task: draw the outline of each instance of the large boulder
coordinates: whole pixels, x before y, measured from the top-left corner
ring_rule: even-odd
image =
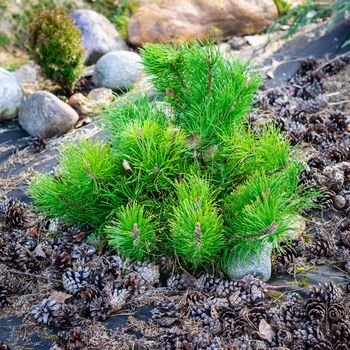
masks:
[[[14,74],[0,67],[0,121],[11,119],[17,116],[19,106],[23,98],[23,92],[21,87]]]
[[[181,40],[204,39],[210,35],[216,30],[221,31],[224,36],[231,35],[242,35],[259,33],[265,30],[277,17],[277,9],[273,0],[217,0],[213,1],[203,0],[160,0],[159,2],[145,5],[140,7],[130,19],[128,27],[128,39],[133,45],[140,46],[147,42],[169,42],[175,39]]]
[[[113,90],[126,90],[131,87],[140,79],[142,70],[141,58],[137,53],[126,51],[116,51],[106,54],[97,61],[92,80],[95,86],[109,88]]]
[[[47,138],[64,134],[74,127],[79,118],[79,117],[75,110],[51,93],[44,91],[40,91],[31,95],[20,105],[19,112],[19,123],[23,129],[24,129],[32,136],[43,138]]]
[[[74,21],[76,26],[78,27],[82,34],[83,41],[83,45],[87,50],[85,62],[87,64],[94,64],[100,57],[109,52],[117,50],[127,50],[127,46],[123,39],[122,39],[112,23],[104,16],[94,11],[85,9],[80,9],[71,13],[70,16]]]

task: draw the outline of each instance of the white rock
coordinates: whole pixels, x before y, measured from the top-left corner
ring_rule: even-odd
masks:
[[[126,51],[115,51],[106,54],[97,61],[94,73],[92,79],[93,83],[98,87],[104,87],[116,90],[126,90],[132,87],[141,77],[142,69],[141,58],[137,53]]]
[[[19,107],[23,98],[23,92],[21,87],[14,74],[0,67],[0,122],[6,120],[15,118],[17,115]]]

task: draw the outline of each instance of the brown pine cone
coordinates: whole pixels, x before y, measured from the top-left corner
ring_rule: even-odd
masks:
[[[161,326],[166,327],[168,327],[174,324],[177,320],[177,309],[176,305],[173,301],[169,299],[165,299],[164,301],[158,302],[155,303],[155,307],[156,308],[151,311],[152,316],[152,320]]]
[[[320,283],[319,287],[313,286],[310,291],[309,296],[310,299],[317,300],[327,303],[336,303],[341,302],[344,296],[342,289],[331,281],[330,284],[326,283],[322,285]]]
[[[0,308],[4,307],[8,305],[7,295],[8,295],[7,291],[2,287],[0,285]]]
[[[79,268],[75,270],[71,269],[71,268],[66,271],[62,276],[62,280],[64,289],[68,292],[72,294],[76,294],[83,288],[89,285],[90,279],[90,272],[89,268],[85,267],[86,268]]]
[[[317,301],[319,300],[315,300],[309,299],[306,305],[306,314],[307,318],[313,322],[320,323],[324,321],[326,317],[326,307],[323,302]]]
[[[0,203],[0,217],[2,217],[3,222],[10,228],[22,228],[26,222],[25,213],[25,209],[26,205],[24,203],[14,200],[10,200],[6,199]]]
[[[340,242],[346,247],[350,248],[350,230],[345,230],[347,231],[343,231],[340,235]]]
[[[89,308],[91,317],[96,320],[105,320],[110,314],[112,312],[111,297],[110,293],[106,290],[103,290],[100,294],[95,296],[90,303]]]
[[[321,257],[326,257],[331,256],[334,252],[334,243],[332,238],[322,234],[318,232],[314,238],[312,243],[309,247],[309,250],[314,254]]]
[[[6,344],[2,342],[0,342],[0,350],[11,350],[11,348]]]
[[[72,267],[72,262],[70,253],[64,250],[61,250],[57,249],[52,253],[51,262],[51,267],[52,271],[56,273],[59,272],[63,272]]]
[[[80,327],[75,327],[70,330],[66,332],[62,332],[58,333],[57,340],[57,345],[62,348],[67,349],[77,350],[86,348],[88,343],[88,336],[86,331],[82,330],[82,328]]]
[[[347,313],[345,308],[344,305],[343,305],[339,303],[333,303],[329,306],[328,311],[328,317],[331,322],[337,322],[345,318],[345,317]]]

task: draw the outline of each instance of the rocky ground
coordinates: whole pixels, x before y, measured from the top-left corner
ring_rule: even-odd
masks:
[[[251,114],[252,125],[257,128],[268,120],[280,125],[293,144],[299,144],[299,153],[307,168],[300,181],[314,184],[324,192],[319,201],[323,208],[306,212],[305,228],[284,251],[273,256],[274,275],[267,284],[253,277],[234,282],[200,273],[194,276],[186,271],[173,271],[171,262],[161,258],[156,264],[144,263],[132,264],[114,253],[100,247],[96,241],[86,239],[90,233],[89,228],[79,229],[45,219],[32,210],[25,186],[36,171],[54,171],[59,147],[80,137],[103,138],[98,122],[98,116],[105,106],[119,101],[111,91],[136,82],[136,86],[127,96],[142,90],[153,98],[155,93],[136,68],[139,58],[135,52],[109,53],[95,65],[87,67],[74,91],[61,90],[40,76],[40,69],[31,63],[17,70],[17,79],[25,95],[30,96],[22,107],[27,116],[35,114],[39,105],[47,104],[48,110],[65,109],[67,117],[61,128],[73,129],[67,134],[53,136],[47,128],[30,129],[20,112],[20,122],[27,132],[12,120],[0,123],[0,349],[190,349],[315,349],[344,350],[350,347],[350,120],[350,56],[342,45],[350,32],[349,22],[344,21],[328,32],[326,24],[313,25],[286,43],[281,34],[238,37],[229,36],[219,47],[231,58],[250,58],[266,74],[266,85],[257,97],[257,111]],[[129,76],[119,79],[125,65],[131,63]],[[96,49],[90,51],[88,64],[96,62]],[[118,79],[110,80],[110,68]],[[39,92],[44,86],[46,99]],[[78,12],[77,17],[83,22],[83,15]]]

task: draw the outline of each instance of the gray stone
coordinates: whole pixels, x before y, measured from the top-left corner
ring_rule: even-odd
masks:
[[[235,259],[229,262],[227,270],[228,277],[232,280],[239,280],[248,275],[253,275],[260,278],[265,282],[269,280],[271,276],[271,248],[272,247],[268,246],[263,248],[259,254],[252,254],[244,260]]]
[[[0,122],[4,120],[12,119],[16,117],[18,112],[19,107],[23,98],[23,92],[21,87],[14,74],[0,67]]]
[[[34,84],[38,82],[40,80],[42,80],[41,72],[40,71],[40,67],[33,62],[34,61],[29,61],[29,62],[25,64],[15,71],[14,73],[19,83],[26,84]]]
[[[85,61],[87,65],[95,63],[100,57],[109,52],[119,50],[127,50],[127,46],[123,39],[122,39],[112,23],[104,16],[94,11],[85,9],[80,9],[71,13],[70,16],[74,21],[77,28],[82,32],[83,44],[87,51]]]
[[[116,90],[125,90],[131,87],[140,79],[142,70],[141,57],[136,53],[125,51],[116,51],[106,54],[97,61],[92,80],[97,87],[104,87]]]
[[[49,92],[44,91],[40,91],[31,95],[20,105],[19,112],[19,123],[23,129],[24,129],[31,135],[36,137],[47,138],[63,134],[73,128],[79,118],[78,114],[71,107]]]

